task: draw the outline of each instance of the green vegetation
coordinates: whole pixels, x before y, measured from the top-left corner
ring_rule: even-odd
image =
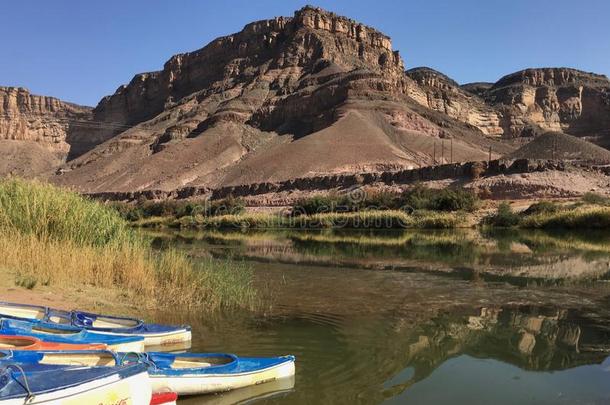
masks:
[[[456,213],[420,211],[411,214],[396,210],[387,210],[385,211],[368,211],[341,213],[326,213],[310,215],[290,216],[284,216],[277,214],[253,213],[247,213],[239,215],[230,215],[206,217],[202,216],[186,217],[166,222],[165,225],[175,228],[221,228],[244,229],[286,228],[307,229],[335,228],[380,229],[403,228],[449,228],[458,227],[463,221],[463,215]]]
[[[198,306],[211,310],[222,307],[252,306],[256,296],[250,284],[251,270],[243,265],[213,260],[195,262],[183,254],[175,251],[154,251],[148,241],[136,235],[116,210],[84,198],[74,193],[58,189],[49,185],[19,180],[0,180],[0,268],[15,274],[16,284],[31,289],[38,285],[51,285],[71,287],[87,284],[99,287],[120,289],[139,302],[152,302],[159,304]]]
[[[590,206],[585,206],[569,210],[562,210],[552,213],[542,213],[534,215],[525,216],[521,219],[520,226],[526,228],[564,228],[568,229],[575,228],[606,228],[610,226],[610,207]]]
[[[417,186],[403,193],[379,192],[368,192],[362,189],[362,196],[360,193],[319,195],[299,200],[293,206],[293,212],[297,215],[310,215],[330,213],[344,213],[348,212],[401,210],[405,211],[422,210],[451,212],[462,211],[473,212],[479,200],[473,192],[459,188],[432,189],[422,186]]]
[[[548,201],[539,201],[541,202],[534,203],[523,212],[523,215],[527,216],[531,215],[546,214],[553,214],[559,211],[562,208],[556,203]]]
[[[423,210],[444,211],[452,212],[457,211],[464,211],[471,212],[475,210],[479,201],[476,195],[471,191],[459,188],[432,189],[422,186],[418,186],[406,192],[400,197],[404,205],[416,210],[423,209]]]
[[[607,228],[610,224],[610,198],[589,193],[582,197],[581,202],[569,205],[561,205],[553,202],[543,201],[533,204],[527,209],[520,213],[515,213],[507,202],[501,203],[496,213],[489,216],[484,220],[484,224],[499,227],[512,227],[549,229],[554,228],[559,229],[563,228],[568,229],[580,228],[584,229],[599,228]]]
[[[499,206],[495,214],[488,216],[484,221],[486,224],[498,227],[513,227],[518,225],[520,221],[520,216],[513,211],[509,203],[503,201]]]
[[[600,195],[595,193],[589,192],[590,193],[586,193],[582,198],[582,202],[593,205],[606,206],[610,206],[610,198],[605,196]]]
[[[138,204],[132,204],[116,202],[109,205],[116,209],[121,215],[125,219],[129,221],[141,221],[152,218],[166,217],[179,218],[198,215],[209,216],[213,216],[233,214],[234,215],[242,213],[245,208],[243,200],[230,197],[224,199],[212,201],[208,200],[180,201],[173,200],[157,201],[148,201]]]

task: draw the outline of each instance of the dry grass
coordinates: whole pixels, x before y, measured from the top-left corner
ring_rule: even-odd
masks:
[[[582,207],[570,210],[563,210],[553,213],[543,213],[524,217],[521,221],[520,226],[526,228],[608,228],[610,225],[610,207],[589,206]]]
[[[433,211],[419,211],[414,214],[409,214],[399,210],[372,210],[344,213],[327,213],[289,217],[277,214],[255,213],[248,213],[237,215],[229,215],[210,217],[199,216],[195,217],[184,217],[171,223],[171,226],[179,228],[222,228],[245,229],[270,229],[274,228],[301,229],[345,228],[368,229],[397,229],[406,228],[429,229],[442,229],[460,227],[464,222],[464,217],[462,213],[439,212]]]
[[[136,235],[114,210],[74,194],[48,185],[18,180],[0,181],[0,268],[16,274],[16,284],[32,289],[37,285],[60,286],[66,288],[88,285],[119,290],[136,302],[154,305],[174,305],[202,307],[209,310],[225,307],[253,307],[256,293],[251,285],[252,271],[243,264],[213,260],[195,262],[179,251],[154,251],[146,240]]]

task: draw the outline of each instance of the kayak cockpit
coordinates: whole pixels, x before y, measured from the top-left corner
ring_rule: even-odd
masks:
[[[41,359],[37,362],[40,364],[49,365],[78,366],[89,367],[101,367],[99,366],[112,367],[117,366],[116,358],[110,353],[89,353],[85,352],[81,353],[44,352]]]
[[[0,337],[0,350],[18,350],[31,347],[37,343],[36,339],[32,339],[25,337],[2,336],[4,337]]]
[[[26,319],[35,320],[43,320],[45,317],[47,312],[44,307],[38,307],[23,305],[18,305],[0,304],[0,316],[5,316],[5,317]]]
[[[134,328],[140,326],[141,322],[137,320],[126,319],[106,317],[97,317],[92,324],[93,328],[113,329],[128,328]]]
[[[218,356],[196,357],[181,357],[177,356],[173,362],[171,363],[170,368],[175,369],[207,368],[209,367],[226,365],[231,363],[236,360],[232,358],[227,356]]]
[[[32,333],[33,332],[43,334],[60,335],[64,336],[71,335],[76,335],[80,333],[81,332],[77,332],[70,330],[65,330],[59,329],[47,328],[40,326],[35,326],[31,328]]]

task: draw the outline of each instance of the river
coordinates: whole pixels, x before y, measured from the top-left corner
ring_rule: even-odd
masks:
[[[239,312],[225,313],[212,317],[189,313],[155,314],[159,321],[192,323],[194,335],[192,350],[258,356],[293,354],[297,357],[297,374],[295,380],[270,383],[225,394],[187,399],[182,404],[268,403],[273,404],[575,404],[602,404],[610,401],[610,232],[600,233],[453,230],[449,231],[215,231],[152,234],[159,249],[171,247],[183,250],[196,259],[209,257],[246,262],[254,268],[254,281],[263,302],[262,315]]]

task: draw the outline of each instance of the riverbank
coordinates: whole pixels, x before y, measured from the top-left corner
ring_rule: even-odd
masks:
[[[92,288],[101,296],[142,307],[160,308],[176,305],[213,311],[220,308],[239,307],[249,308],[255,306],[256,294],[250,283],[252,272],[247,266],[212,259],[194,262],[184,254],[173,250],[159,251],[152,248],[150,241],[135,232],[115,210],[71,192],[40,183],[17,180],[0,181],[0,272],[5,280],[12,280],[15,286],[28,290],[75,291]]]
[[[440,210],[382,209],[371,208],[353,212],[327,212],[296,215],[292,214],[294,207],[264,210],[258,207],[244,210],[235,214],[215,215],[176,215],[154,216],[138,219],[131,222],[132,226],[144,228],[161,229],[310,229],[449,229],[483,227],[502,228],[517,227],[527,229],[574,229],[603,228],[610,225],[610,199],[600,195],[589,193],[581,198],[573,198],[550,201],[544,200],[492,201],[486,200],[478,202],[475,209],[467,210],[445,211]]]

